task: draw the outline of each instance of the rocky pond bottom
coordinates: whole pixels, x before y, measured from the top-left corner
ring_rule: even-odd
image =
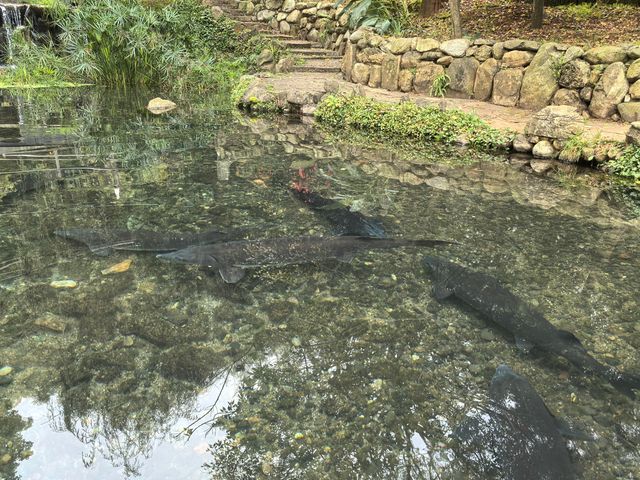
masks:
[[[422,258],[434,254],[494,277],[556,325],[575,334],[595,358],[624,372],[639,372],[640,209],[637,190],[619,187],[603,190],[596,180],[560,170],[551,176],[533,175],[527,162],[434,147],[418,154],[354,144],[330,137],[296,119],[252,119],[221,111],[215,102],[190,103],[176,98],[177,110],[155,117],[143,109],[149,97],[90,91],[44,99],[4,98],[0,135],[0,478],[224,478],[414,478],[437,479],[494,478],[479,465],[463,461],[450,434],[470,409],[484,405],[495,369],[503,363],[528,380],[552,412],[595,439],[567,441],[570,455],[582,479],[630,479],[640,477],[640,401],[629,399],[600,378],[584,376],[565,360],[542,352],[520,353],[510,336],[455,300],[436,301]],[[456,239],[461,244],[359,253],[351,263],[332,262],[250,270],[240,282],[231,285],[198,267],[164,262],[147,253],[120,251],[97,257],[86,246],[54,236],[54,230],[72,227],[191,232],[218,229],[247,239],[332,234],[332,224],[293,195],[290,188],[312,191],[379,221],[388,237]]]

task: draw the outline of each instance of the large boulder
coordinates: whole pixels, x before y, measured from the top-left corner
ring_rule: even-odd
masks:
[[[492,47],[491,47],[487,45],[483,45],[479,46],[474,56],[478,61],[483,62],[487,60],[492,57]]]
[[[636,122],[640,121],[640,102],[629,102],[625,103],[618,104],[618,111],[621,117],[624,121],[629,123]]]
[[[632,100],[640,100],[640,80],[638,80],[631,86],[629,90],[629,94]]]
[[[639,59],[637,60],[636,60],[628,67],[627,72],[627,79],[631,82],[633,82],[640,79],[640,59]]]
[[[589,50],[584,54],[584,59],[591,64],[610,64],[618,62],[624,62],[627,56],[627,54],[624,48],[615,46],[602,46],[600,47],[596,47]]]
[[[491,96],[493,86],[494,78],[499,69],[499,65],[498,61],[492,58],[490,58],[482,63],[477,71],[474,86],[473,97],[478,100],[487,101]]]
[[[157,115],[163,113],[173,110],[177,105],[173,102],[169,100],[164,99],[157,97],[150,100],[146,108],[152,113]]]
[[[353,66],[356,60],[356,55],[357,47],[353,44],[347,41],[345,52],[342,61],[342,70],[343,78],[348,81],[351,81],[351,78]]]
[[[412,49],[412,45],[415,40],[414,38],[404,38],[392,37],[386,42],[382,46],[383,50],[387,52],[392,54],[399,55],[403,54]]]
[[[352,82],[364,85],[368,84],[369,80],[370,72],[370,68],[368,65],[361,63],[356,63],[353,67],[351,74]]]
[[[534,136],[551,138],[560,140],[564,140],[581,132],[584,125],[584,120],[576,108],[565,106],[548,106],[533,115],[531,119],[525,127],[525,134],[529,136]]]
[[[589,107],[589,111],[591,115],[597,118],[607,118],[615,113],[617,104],[622,102],[629,89],[629,85],[626,78],[625,67],[622,62],[616,62],[607,67],[594,89]]]
[[[370,71],[368,86],[374,88],[379,88],[381,84],[381,66],[379,65],[372,65]]]
[[[640,146],[640,120],[632,123],[626,135],[626,142],[635,145]]]
[[[403,92],[409,92],[413,89],[414,73],[410,70],[401,70],[399,75],[398,84],[399,89]]]
[[[556,92],[552,101],[552,105],[562,105],[571,106],[576,108],[580,111],[586,110],[586,104],[581,100],[579,92],[577,90],[569,89],[561,89]]]
[[[552,159],[556,158],[558,154],[555,150],[553,146],[549,141],[545,140],[541,140],[533,146],[532,152],[533,156],[537,158]]]
[[[563,57],[563,61],[564,63],[568,63],[574,60],[581,58],[584,54],[584,50],[580,47],[575,46],[571,46],[564,52]]]
[[[399,78],[401,57],[390,54],[386,54],[382,62],[381,79],[381,87],[388,90],[393,91],[398,90],[398,82]]]
[[[447,73],[451,80],[449,86],[451,91],[456,92],[467,98],[471,98],[473,94],[476,74],[479,66],[479,62],[475,58],[469,57],[463,58],[454,58],[449,67]]]
[[[368,64],[381,64],[384,58],[385,54],[378,48],[367,47],[357,53],[356,57],[358,62]]]
[[[401,69],[410,69],[415,68],[421,59],[421,53],[414,51],[408,51],[402,55],[401,60]]]
[[[523,76],[523,69],[507,69],[499,71],[495,76],[493,88],[492,103],[504,106],[514,106],[517,104],[522,84]]]
[[[504,42],[504,48],[508,50],[520,50],[539,51],[540,45],[538,42],[519,39],[514,39],[512,40],[508,40]]]
[[[422,53],[425,52],[438,50],[440,43],[436,40],[428,38],[418,38],[415,46],[415,50]]]
[[[567,62],[562,66],[559,80],[559,84],[561,87],[577,89],[582,88],[587,85],[590,77],[591,71],[590,65],[586,62],[582,60],[577,59]]]
[[[535,55],[533,52],[527,51],[517,50],[513,50],[505,53],[502,59],[503,67],[509,68],[513,68],[524,67],[530,64]]]
[[[538,110],[549,104],[555,93],[558,89],[558,84],[556,78],[557,63],[562,54],[558,49],[556,43],[545,43],[540,48],[525,72],[521,88],[519,105],[523,108],[534,110]]]
[[[440,50],[444,52],[447,56],[456,57],[460,58],[465,56],[467,49],[471,44],[470,40],[464,39],[452,39],[444,42],[440,44]]]
[[[445,72],[444,68],[440,65],[429,62],[425,62],[417,66],[413,84],[416,92],[421,93],[431,94],[431,90],[434,82],[437,77],[444,74]]]

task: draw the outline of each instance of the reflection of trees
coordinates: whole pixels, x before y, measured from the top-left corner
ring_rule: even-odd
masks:
[[[30,422],[23,419],[16,411],[9,408],[7,400],[0,401],[0,477],[4,480],[16,480],[19,478],[16,474],[19,462],[27,456],[32,443],[24,440],[20,433],[30,427]]]
[[[357,476],[369,478],[437,478],[448,468],[447,449],[436,440],[444,441],[444,435],[428,420],[436,417],[430,398],[423,387],[430,374],[408,353],[415,341],[404,344],[401,333],[378,330],[363,322],[312,328],[315,338],[298,347],[299,339],[294,336],[284,343],[293,347],[277,349],[276,357],[255,366],[245,380],[238,399],[217,421],[217,425],[228,430],[227,439],[214,445],[214,461],[209,466],[215,478],[353,478]]]

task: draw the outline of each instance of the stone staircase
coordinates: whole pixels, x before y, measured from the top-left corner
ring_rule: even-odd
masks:
[[[257,21],[252,17],[239,10],[237,0],[209,0],[209,4],[213,7],[219,7],[225,15],[239,23],[240,28],[262,34],[266,37],[278,41],[296,59],[295,64],[289,71],[301,72],[336,73],[341,71],[341,58],[337,52],[324,48],[321,44],[301,39],[292,35],[284,34],[274,30],[266,23]]]

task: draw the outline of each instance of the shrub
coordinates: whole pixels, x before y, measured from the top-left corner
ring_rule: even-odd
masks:
[[[637,181],[640,181],[640,146],[629,145],[618,159],[612,160],[607,163],[608,170],[619,175],[632,178]]]

